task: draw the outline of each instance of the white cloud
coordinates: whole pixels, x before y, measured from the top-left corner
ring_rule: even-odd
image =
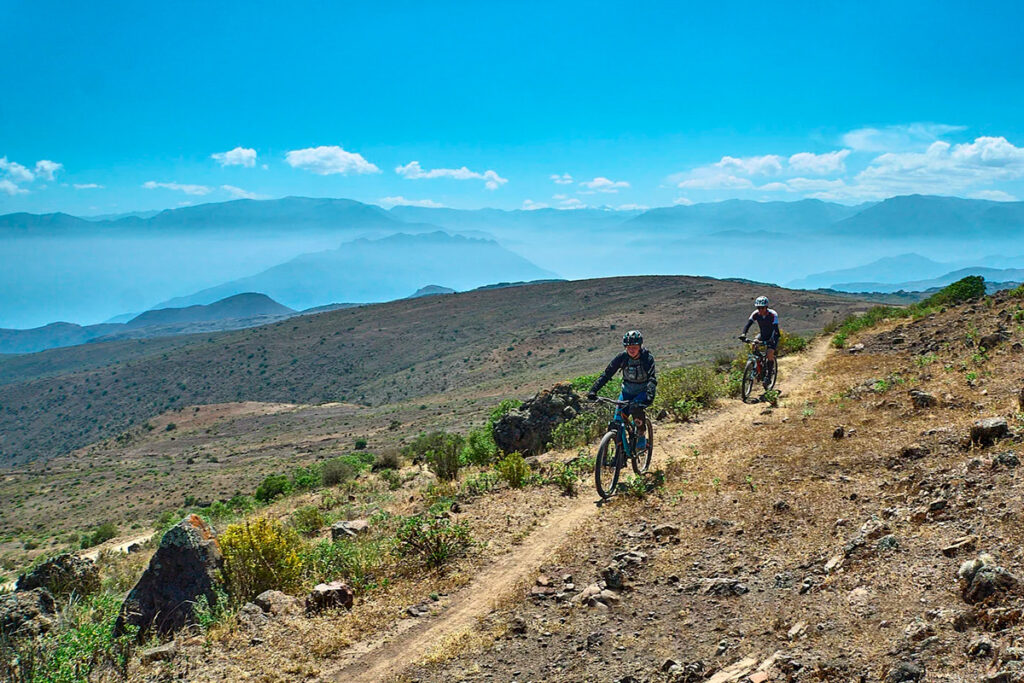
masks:
[[[695,177],[680,181],[677,186],[682,188],[708,190],[725,189],[750,189],[755,186],[748,178],[741,178],[734,175],[720,173],[718,174],[701,174]]]
[[[397,174],[407,179],[423,179],[446,178],[458,180],[466,180],[477,179],[485,181],[485,187],[490,190],[494,190],[509,181],[499,176],[494,170],[488,170],[482,173],[474,172],[464,166],[457,169],[450,169],[440,168],[428,170],[423,169],[418,161],[414,160],[404,166],[399,166],[394,169]]]
[[[59,163],[48,160],[38,160],[35,165],[35,171],[36,175],[48,181],[53,181],[55,172],[63,169],[63,165]]]
[[[22,165],[12,161],[8,161],[7,157],[0,157],[0,171],[4,172],[10,180],[17,183],[22,182],[30,182],[34,180],[35,176],[29,169]]]
[[[634,210],[647,210],[649,207],[645,205],[631,203],[628,204],[623,204],[616,207],[615,206],[615,210],[623,211]]]
[[[19,187],[11,181],[6,179],[0,179],[0,191],[11,196],[19,194],[25,194],[29,191]]]
[[[996,201],[1019,201],[1017,197],[1006,192],[998,190],[981,190],[968,195],[970,198],[981,199]]]
[[[354,173],[359,174],[379,173],[380,169],[357,153],[348,152],[338,146],[319,146],[286,152],[286,161],[291,167],[306,170],[319,175],[344,174]]]
[[[267,196],[248,191],[231,185],[222,185],[221,189],[229,193],[233,198],[240,199],[265,199]]]
[[[677,197],[673,202],[674,205],[692,206],[694,203],[692,200],[686,197]]]
[[[412,206],[428,208],[445,208],[445,205],[429,199],[408,199],[402,196],[383,197],[379,200],[382,205],[387,206],[403,205],[404,206]]]
[[[573,178],[569,173],[565,173],[560,175],[556,174],[551,175],[550,178],[555,184],[570,184],[574,182]]]
[[[249,148],[244,148],[240,146],[226,152],[212,154],[211,158],[217,161],[222,167],[235,166],[254,167],[257,159],[257,153],[255,149]]]
[[[557,200],[564,200],[568,199],[568,195],[564,194],[556,194],[552,196],[552,199]]]
[[[804,152],[791,155],[788,161],[789,168],[792,172],[825,175],[835,173],[844,173],[846,169],[844,161],[852,150],[846,149],[820,154]]]
[[[530,199],[526,199],[523,203],[521,209],[524,210],[530,210],[545,209],[550,208],[548,204],[544,203],[535,202]]]
[[[767,155],[741,158],[724,156],[714,166],[729,172],[747,175],[774,175],[781,172],[783,159],[781,156],[771,154]]]
[[[565,198],[560,201],[559,209],[568,210],[582,209],[587,208],[587,205],[578,198]]]
[[[147,181],[141,186],[146,189],[165,189],[183,192],[190,195],[205,195],[211,193],[213,188],[201,185],[187,184],[181,184],[174,182],[163,182]]]
[[[887,126],[881,128],[867,127],[850,131],[843,135],[842,140],[844,145],[856,151],[871,152],[888,152],[922,150],[926,148],[932,143],[951,133],[966,130],[965,126],[929,123],[910,123],[912,124]]]
[[[620,188],[629,188],[630,184],[626,181],[614,181],[604,177],[596,177],[589,181],[583,181],[578,184],[595,192],[610,193],[617,193]]]
[[[76,190],[91,189],[103,189],[105,186],[94,183],[90,183],[78,184],[77,183],[72,185]]]
[[[787,192],[792,190],[785,182],[772,182],[757,187],[756,189],[760,191],[767,192],[785,191]]]

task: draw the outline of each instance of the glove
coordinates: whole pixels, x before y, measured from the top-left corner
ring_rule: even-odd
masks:
[[[588,391],[586,395],[586,396],[588,400],[592,401],[596,400],[598,394],[594,391]]]

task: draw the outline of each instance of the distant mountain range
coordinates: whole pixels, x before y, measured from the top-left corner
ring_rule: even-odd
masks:
[[[422,282],[432,282],[451,289],[465,291],[494,282],[495,276],[520,280],[552,279],[558,276],[536,266],[493,241],[456,236],[438,232],[412,235],[401,233],[375,240],[361,239],[346,243],[337,249],[305,254],[255,275],[164,302],[160,307],[178,307],[208,303],[243,291],[258,291],[295,308],[306,308],[341,299],[360,302],[385,301],[399,299],[422,286]]]
[[[58,319],[78,322],[105,321],[124,311],[210,303],[244,291],[259,291],[292,308],[396,299],[429,283],[461,291],[492,282],[563,277],[573,279],[629,274],[691,274],[826,287],[844,283],[901,283],[936,278],[965,267],[1023,268],[1024,261],[982,262],[974,257],[995,253],[1013,254],[1024,225],[1024,203],[913,195],[850,206],[821,201],[763,202],[739,200],[638,210],[583,209],[473,210],[396,206],[388,210],[353,200],[292,197],[274,200],[239,200],[129,215],[95,216],[85,219],[63,214],[6,214],[0,222],[0,326],[35,327]],[[397,243],[374,244],[384,238],[441,232],[457,238],[483,240],[497,260],[483,262],[502,269],[487,273],[465,259],[435,261]],[[925,263],[892,262],[883,278],[868,271],[836,275],[910,251],[940,264],[952,253],[958,259],[943,270],[930,270]],[[393,260],[380,252],[394,250]]]
[[[981,275],[987,282],[1010,284],[1024,282],[1024,268],[1012,268],[996,267],[1009,263],[1024,264],[1024,256],[1017,257],[998,255],[979,258],[973,261],[979,265],[967,265],[963,262],[938,262],[913,253],[886,257],[861,266],[819,273],[789,282],[786,286],[807,289],[829,289],[847,292],[874,292],[887,293],[901,291],[922,291],[942,287],[969,275]]]

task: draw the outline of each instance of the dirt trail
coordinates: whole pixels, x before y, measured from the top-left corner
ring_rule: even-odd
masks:
[[[341,655],[336,669],[324,673],[324,678],[342,681],[380,681],[392,679],[425,656],[446,637],[468,630],[525,581],[535,576],[548,557],[555,553],[575,530],[598,513],[591,482],[585,482],[578,502],[569,508],[552,515],[514,551],[499,558],[480,572],[471,582],[452,597],[439,615],[425,619],[405,619],[383,637],[357,644]],[[704,436],[728,425],[737,419],[757,414],[759,406],[726,399],[719,408],[699,422],[677,425],[666,429],[662,427],[655,451],[656,459],[664,459],[667,455],[680,453],[689,444],[698,445]],[[818,340],[801,355],[780,359],[779,390],[787,396],[796,393],[828,353],[828,340]]]

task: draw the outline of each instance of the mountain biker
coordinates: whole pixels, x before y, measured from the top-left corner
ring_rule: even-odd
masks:
[[[739,339],[747,342],[746,333],[755,322],[759,327],[758,339],[765,345],[767,354],[767,362],[765,373],[764,385],[767,390],[769,386],[775,360],[776,350],[780,335],[778,313],[769,307],[769,299],[765,296],[760,296],[755,299],[755,309],[748,320]]]
[[[637,424],[637,430],[640,435],[636,445],[637,451],[641,451],[647,447],[646,432],[643,428],[645,418],[644,409],[652,403],[655,397],[657,381],[653,354],[643,346],[643,336],[639,330],[631,330],[623,336],[624,351],[615,357],[587,393],[588,399],[595,400],[598,392],[620,369],[623,374],[623,383],[619,397],[619,401],[627,401],[631,404],[626,409],[627,413],[633,416]],[[612,421],[622,421],[621,408],[617,407]]]

